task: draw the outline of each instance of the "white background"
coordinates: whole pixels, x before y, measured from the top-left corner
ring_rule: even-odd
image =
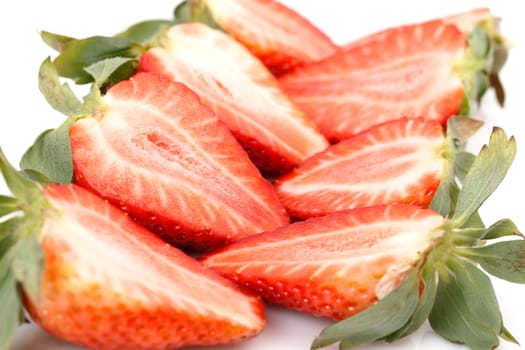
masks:
[[[101,34],[111,35],[140,20],[155,18],[169,18],[177,1],[156,0],[131,2],[92,0],[83,2],[50,0],[40,1],[17,0],[0,2],[1,43],[0,66],[0,145],[12,163],[17,164],[23,152],[43,129],[57,127],[64,118],[48,106],[37,89],[37,70],[42,60],[55,53],[41,42],[37,31],[44,30],[79,37]],[[345,43],[364,35],[389,26],[428,19],[486,5],[502,18],[502,32],[515,44],[501,76],[507,91],[507,102],[504,109],[498,108],[492,93],[486,95],[478,117],[488,122],[469,145],[475,153],[487,139],[493,125],[503,127],[507,134],[516,136],[518,144],[518,154],[513,166],[503,184],[480,210],[487,224],[504,217],[512,218],[519,227],[525,228],[524,195],[522,182],[525,177],[525,144],[524,111],[525,93],[521,81],[525,79],[525,27],[518,1],[443,0],[430,2],[401,0],[393,1],[368,0],[364,2],[327,0],[315,1],[287,0],[283,2],[297,10],[316,24],[338,43]],[[218,347],[223,350],[237,349],[242,350],[308,350],[312,339],[330,322],[269,306],[267,313],[267,329],[259,336],[237,347]],[[525,343],[525,286],[493,280],[507,327],[521,343]],[[359,347],[364,350],[377,349],[463,349],[464,347],[447,343],[437,337],[426,324],[422,329],[407,339],[394,344],[377,343]],[[18,333],[12,350],[27,350],[76,349],[47,335],[34,326],[24,326]],[[520,347],[503,342],[499,349],[516,350]],[[7,194],[6,186],[0,180],[0,193]]]

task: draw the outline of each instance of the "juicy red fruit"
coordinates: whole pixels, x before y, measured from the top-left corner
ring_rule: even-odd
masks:
[[[75,185],[48,185],[44,194],[50,204],[40,237],[45,259],[39,300],[31,300],[26,296],[25,303],[32,318],[46,330],[61,338],[86,347],[107,350],[135,349],[140,350],[167,350],[182,346],[237,343],[260,332],[264,326],[263,305],[259,299],[241,292],[236,285],[208,270],[192,258],[171,246],[132,220],[120,210],[91,193]]]
[[[325,136],[332,141],[338,141],[367,129],[374,125],[403,117],[420,117],[445,123],[448,118],[459,112],[464,93],[462,81],[454,69],[454,65],[465,51],[466,45],[466,36],[455,25],[436,20],[419,24],[409,25],[389,29],[376,35],[370,40],[364,39],[319,62],[313,63],[280,77],[281,86],[297,106],[316,122]]]
[[[440,123],[419,118],[413,119],[404,118],[375,126],[370,129],[340,142],[313,156],[289,173],[278,178],[274,184],[277,194],[291,216],[302,218],[325,215],[335,211],[382,204],[411,204],[425,207],[429,204],[446,171],[448,162],[446,158],[446,140],[443,129]]]
[[[395,288],[411,268],[421,261],[431,248],[435,239],[441,234],[439,229],[444,220],[439,214],[429,209],[421,209],[414,206],[397,205],[361,208],[344,211],[287,225],[276,230],[247,238],[204,256],[202,261],[205,265],[217,270],[221,274],[260,295],[268,301],[314,315],[338,319],[343,319],[371,306]]]
[[[263,61],[268,68],[276,75],[282,74],[308,62],[313,62],[330,55],[337,51],[337,47],[330,38],[312,23],[297,12],[277,1],[271,0],[204,0],[214,19],[223,29],[248,48],[256,56]]]
[[[75,182],[87,188],[125,210],[143,224],[170,242],[186,248],[206,250],[246,236],[277,227],[289,221],[286,213],[270,185],[251,162],[246,153],[226,128],[218,120],[210,109],[202,105],[196,94],[184,86],[159,75],[141,73],[112,87],[102,99],[102,105],[95,108],[92,117],[78,119],[70,129],[74,168]]]
[[[141,56],[139,68],[141,71],[158,73],[168,76],[173,80],[184,84],[197,93],[205,104],[211,108],[246,150],[254,164],[266,173],[279,174],[286,172],[308,157],[326,148],[328,143],[313,121],[307,118],[287,97],[280,88],[278,82],[260,61],[227,34],[198,23],[189,23],[174,26],[165,33],[160,41],[161,45],[147,51]]]

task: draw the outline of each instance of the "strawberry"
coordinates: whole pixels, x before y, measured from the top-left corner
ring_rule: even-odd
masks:
[[[313,342],[310,349],[318,349],[339,342],[339,349],[347,349],[376,340],[394,341],[415,332],[427,318],[432,328],[442,336],[455,343],[463,343],[472,349],[494,349],[499,345],[500,338],[516,342],[511,333],[505,328],[491,281],[484,271],[513,282],[525,283],[525,269],[522,262],[525,241],[511,220],[501,220],[486,228],[477,215],[478,209],[503,179],[516,153],[515,140],[507,138],[503,130],[495,128],[488,144],[470,161],[465,174],[458,178],[461,183],[449,188],[454,194],[453,206],[436,205],[440,211],[401,204],[372,206],[340,211],[290,224],[274,230],[245,238],[201,257],[202,263],[263,297],[267,301],[314,315],[340,320],[325,328]],[[499,238],[517,236],[503,241]]]
[[[2,313],[2,348],[6,348],[3,336],[15,326],[8,317],[19,315],[22,301],[32,319],[47,331],[63,339],[92,349],[111,350],[134,349],[171,349],[188,345],[208,345],[237,343],[262,331],[264,324],[263,304],[259,298],[241,291],[235,284],[221,277],[178,249],[165,243],[157,236],[134,221],[121,210],[77,185],[37,184],[17,174],[0,153],[2,171],[16,197],[11,199],[25,215],[13,217],[2,223],[2,248],[0,252],[2,301],[6,305]],[[8,283],[18,278],[24,295],[19,297],[17,284]]]
[[[419,118],[413,119],[404,118],[380,124],[331,146],[308,159],[292,171],[278,178],[274,183],[277,194],[291,216],[301,218],[325,215],[334,211],[383,204],[410,204],[425,206],[429,204],[442,178],[446,174],[449,162],[446,158],[449,153],[443,129],[439,122]]]
[[[453,24],[437,20],[391,28],[348,47],[333,55],[322,60],[299,68],[279,78],[282,88],[299,107],[318,124],[322,132],[332,141],[338,141],[367,129],[374,125],[402,117],[422,117],[444,123],[450,117],[457,114],[468,114],[469,100],[479,99],[486,86],[484,73],[490,62],[489,52],[476,52],[474,46],[467,46],[467,36]]]
[[[338,47],[334,44],[328,36],[307,19],[294,10],[275,0],[189,0],[180,5],[177,12],[179,21],[196,21],[200,20],[225,31],[245,46],[267,66],[274,74],[278,75],[291,70],[306,63],[315,61],[328,56],[337,51]]]
[[[289,170],[309,156],[326,148],[328,143],[312,121],[308,119],[295,107],[281,90],[277,81],[265,67],[242,46],[226,34],[199,23],[188,23],[171,27],[159,40],[160,46],[148,50],[140,56],[139,70],[147,72],[162,73],[175,81],[183,83],[198,94],[204,103],[212,108],[246,150],[255,164],[266,173],[282,173]]]
[[[444,219],[436,212],[411,206],[396,205],[362,208],[334,213],[326,216],[295,223],[242,240],[204,256],[202,262],[227,277],[258,294],[268,301],[315,315],[340,320],[355,314],[369,307],[393,290],[415,264],[427,254],[435,239],[441,235],[439,228]]]
[[[169,242],[186,249],[201,251],[216,247],[245,236],[276,228],[288,222],[288,216],[270,184],[252,163],[244,150],[211,110],[202,103],[196,94],[185,86],[161,75],[150,73],[138,73],[133,77],[112,86],[104,96],[100,95],[96,84],[85,102],[76,109],[63,125],[51,133],[45,132],[25,154],[21,163],[24,171],[39,172],[56,182],[75,182],[120,207],[141,223]],[[42,64],[40,75],[48,100],[53,101],[65,91],[56,81],[58,77],[51,62],[47,60]],[[63,175],[71,170],[71,178]],[[71,152],[60,153],[65,149]]]

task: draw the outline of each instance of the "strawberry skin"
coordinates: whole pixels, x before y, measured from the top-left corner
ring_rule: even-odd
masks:
[[[278,178],[274,183],[277,194],[291,216],[301,218],[325,215],[335,211],[382,204],[411,204],[426,207],[431,201],[444,173],[447,163],[445,156],[445,138],[443,129],[440,123],[419,118],[413,119],[403,118],[375,126],[361,133],[340,142],[313,156],[289,173]]]
[[[206,250],[249,235],[276,228],[288,222],[287,214],[271,186],[252,163],[246,153],[224,125],[220,123],[212,111],[201,103],[197,95],[186,87],[162,76],[150,73],[140,73],[130,79],[113,86],[103,98],[90,117],[78,119],[70,129],[75,182],[122,208],[150,229],[178,246],[195,250]]]
[[[280,88],[278,82],[264,66],[241,45],[224,33],[199,23],[190,23],[173,26],[162,38],[160,47],[150,49],[141,56],[139,67],[140,71],[159,73],[166,75],[175,81],[183,83],[198,94],[206,104],[212,108],[219,118],[228,128],[249,154],[252,161],[265,172],[274,173],[282,173],[289,170],[309,156],[327,147],[327,142],[314,123],[305,116],[287,97]]]
[[[332,141],[338,141],[367,129],[374,125],[403,117],[422,117],[444,123],[449,117],[458,113],[464,96],[464,90],[461,78],[454,72],[454,65],[466,50],[466,36],[453,24],[447,24],[439,20],[435,20],[419,24],[409,25],[389,29],[371,39],[362,41],[318,62],[301,67],[290,73],[280,77],[281,86],[297,106],[316,122],[325,136]]]
[[[241,292],[232,282],[222,278],[176,248],[165,243],[154,234],[132,220],[124,212],[77,185],[49,185],[43,193],[50,204],[40,237],[45,259],[39,300],[31,300],[26,296],[24,300],[32,318],[46,330],[63,339],[92,349],[109,350],[133,349],[138,350],[172,349],[188,345],[208,345],[239,342],[260,332],[264,327],[263,304],[258,298]]]
[[[253,52],[276,76],[303,64],[319,60],[336,52],[338,48],[327,35],[308,20],[292,9],[275,0],[204,0],[215,21],[227,32]]]
[[[287,225],[276,230],[247,238],[203,256],[202,263],[260,295],[269,302],[275,303],[307,313],[339,320],[350,316],[372,305],[398,285],[405,275],[431,248],[435,239],[441,234],[439,228],[445,220],[433,210],[404,205],[361,208],[340,212]]]

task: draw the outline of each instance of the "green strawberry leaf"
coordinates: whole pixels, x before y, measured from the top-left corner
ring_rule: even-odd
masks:
[[[455,211],[452,218],[457,222],[459,226],[468,220],[499,185],[505,176],[513,161],[516,153],[516,142],[512,136],[508,141],[504,131],[500,128],[494,128],[488,144],[483,147],[471,166],[469,171],[465,177],[464,182],[458,197]]]
[[[481,266],[487,272],[496,277],[515,283],[525,283],[525,240],[508,240],[481,247],[471,249],[470,251],[471,255]]]
[[[17,171],[14,168],[8,161],[0,147],[0,170],[8,187],[13,195],[19,199],[27,203],[31,203],[41,194],[40,188],[36,186],[34,182],[23,176]]]
[[[389,343],[407,336],[411,334],[421,327],[421,326],[427,319],[431,311],[435,299],[437,288],[437,282],[435,268],[429,264],[425,264],[421,273],[420,279],[423,284],[423,292],[420,296],[415,311],[408,322],[402,327],[395,332],[387,336],[385,339]]]
[[[180,24],[184,23],[197,22],[205,24],[215,29],[222,29],[219,25],[215,20],[211,12],[204,1],[196,0],[186,0],[181,3],[175,8],[174,12],[175,24]]]
[[[18,291],[17,283],[13,275],[0,275],[0,300],[2,300],[2,314],[0,317],[0,350],[8,350],[14,336],[18,327],[21,323],[22,317],[22,305]],[[4,261],[0,260],[0,265],[4,263]]]
[[[71,41],[65,44],[61,53],[57,56],[53,62],[60,76],[73,79],[78,84],[84,84],[93,82],[93,77],[84,69],[95,63],[113,57],[124,57],[137,59],[146,48],[133,41],[123,37],[116,37],[94,36],[88,38]]]
[[[81,105],[81,103],[67,84],[61,84],[57,70],[49,58],[48,58],[42,62],[39,72],[39,89],[49,104],[56,110],[67,116],[75,115],[78,111]]]
[[[502,321],[497,300],[490,279],[472,263],[464,259],[452,258],[447,263],[447,274],[440,277],[435,302],[429,317],[430,324],[435,331],[449,341],[467,345],[470,349],[491,350],[499,344],[499,337],[502,327]]]
[[[460,182],[463,182],[474,161],[476,157],[473,153],[462,151],[456,154],[454,166],[454,172]]]
[[[523,238],[524,236],[513,222],[512,220],[508,219],[503,219],[498,221],[485,230],[480,238],[482,240],[487,240],[499,238],[507,236],[519,236]]]
[[[18,199],[8,196],[0,195],[0,218],[6,215],[14,212],[20,209],[20,202]]]
[[[160,34],[161,35],[168,28],[173,25],[173,21],[160,19],[158,20],[148,20],[137,23],[129,27],[125,30],[115,35],[115,37],[124,38],[139,44],[144,45],[150,45],[154,44]]]
[[[111,57],[113,58],[104,59],[84,68],[93,78],[95,84],[99,86],[100,90],[104,93],[110,87],[114,84],[126,79],[133,75],[139,65],[136,59],[124,57]]]
[[[340,341],[340,349],[347,349],[382,338],[394,332],[403,326],[410,318],[415,311],[418,300],[418,273],[417,269],[413,269],[403,282],[393,291],[374,305],[354,316],[338,322],[324,329],[311,345],[311,349],[318,349]]]
[[[520,345],[518,341],[510,332],[504,325],[500,333],[500,337],[505,340],[509,342],[513,343],[517,345]]]
[[[73,179],[73,167],[71,146],[69,136],[69,129],[71,125],[76,119],[74,118],[69,118],[56,129],[49,129],[40,134],[32,146],[26,151],[21,160],[20,166],[23,171],[34,172],[42,174],[50,181],[57,183],[71,183]]]
[[[30,223],[20,225],[16,233],[19,236],[26,236],[18,240],[13,248],[16,248],[11,268],[16,280],[22,284],[24,291],[32,300],[38,300],[40,291],[40,286],[42,269],[44,262],[44,258],[42,250],[37,238],[33,233],[34,227],[34,223]]]
[[[61,52],[66,44],[69,42],[76,40],[77,39],[67,36],[53,33],[45,31],[42,31],[40,34],[42,39],[44,42],[46,44],[53,49],[59,52]]]

